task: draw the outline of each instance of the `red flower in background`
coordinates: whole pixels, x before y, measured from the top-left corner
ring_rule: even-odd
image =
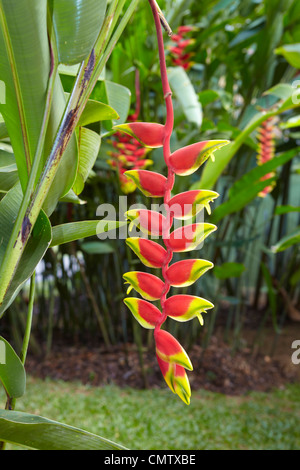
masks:
[[[259,142],[259,148],[257,158],[257,164],[261,165],[273,159],[275,155],[275,141],[274,143],[275,135],[275,121],[273,117],[266,119],[262,124],[259,130],[258,138]],[[275,183],[267,186],[257,195],[260,197],[264,197],[274,189]],[[261,182],[275,176],[275,172],[272,172],[265,175],[261,178]]]
[[[192,26],[181,26],[177,29],[177,33],[172,35],[171,39],[176,45],[169,47],[170,54],[172,63],[174,65],[183,67],[185,70],[189,70],[193,65],[191,58],[193,57],[194,53],[190,51],[190,47],[195,43],[194,39],[189,37],[189,33],[196,30],[196,28]]]
[[[130,170],[145,169],[152,165],[152,159],[146,158],[151,148],[146,148],[139,140],[131,135],[118,131],[114,135],[110,142],[114,149],[106,153],[111,157],[107,162],[114,169],[118,172],[119,176],[120,186],[123,193],[127,194],[133,192],[137,187],[136,183],[125,175],[126,171]],[[140,112],[140,97],[139,74],[136,70],[136,79],[135,83],[136,93],[136,109],[134,113],[128,116],[128,121],[136,125],[135,121],[138,119]]]

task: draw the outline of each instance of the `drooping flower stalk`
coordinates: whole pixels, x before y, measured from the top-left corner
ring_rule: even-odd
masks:
[[[135,271],[124,274],[124,279],[129,285],[129,290],[134,289],[144,298],[126,298],[124,301],[136,319],[143,327],[154,330],[157,361],[167,384],[186,404],[190,403],[191,390],[185,369],[192,370],[193,366],[186,352],[176,339],[162,327],[168,317],[183,323],[197,317],[202,326],[203,322],[202,313],[213,307],[212,303],[200,297],[188,295],[176,295],[168,297],[171,287],[182,287],[190,285],[197,281],[213,264],[205,260],[187,260],[171,264],[174,252],[182,252],[191,251],[211,233],[216,229],[215,225],[207,223],[194,223],[171,231],[174,219],[185,220],[192,217],[205,207],[210,214],[209,203],[219,195],[213,191],[188,191],[172,197],[172,192],[176,175],[182,176],[192,174],[219,148],[228,143],[228,141],[204,141],[180,149],[172,153],[170,144],[174,123],[172,95],[168,79],[161,22],[166,26],[160,10],[155,0],[149,0],[156,26],[162,86],[166,109],[166,119],[165,124],[135,122],[117,126],[118,131],[124,132],[136,138],[147,147],[162,147],[164,159],[168,170],[167,177],[147,170],[135,170],[126,172],[127,176],[135,181],[137,187],[148,197],[163,197],[165,211],[164,215],[156,211],[144,209],[132,209],[127,212],[128,219],[144,233],[151,236],[161,236],[165,247],[151,240],[140,238],[128,237],[127,243],[145,265],[162,271],[162,279],[152,274]],[[160,300],[160,309],[149,302]]]

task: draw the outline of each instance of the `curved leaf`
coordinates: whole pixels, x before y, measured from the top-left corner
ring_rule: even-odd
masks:
[[[14,411],[0,410],[0,440],[11,443],[25,446],[33,449],[44,450],[126,450],[125,448],[111,441],[78,428],[73,427],[35,415]]]
[[[77,196],[83,191],[85,182],[87,179],[91,170],[93,167],[98,155],[100,147],[101,141],[100,135],[93,131],[87,128],[81,127],[78,130],[78,137],[79,159],[79,163],[77,175],[75,182],[72,188]]]
[[[90,220],[88,221],[83,221],[64,224],[53,227],[53,236],[51,246],[55,246],[71,242],[77,240],[97,235],[101,233],[107,232],[115,229],[123,225],[127,225],[127,223],[125,222],[109,221],[105,220],[101,221],[97,220]],[[100,239],[98,243],[101,243]]]
[[[280,239],[271,249],[273,253],[276,253],[284,251],[292,246],[300,243],[300,227],[297,227],[296,230]]]

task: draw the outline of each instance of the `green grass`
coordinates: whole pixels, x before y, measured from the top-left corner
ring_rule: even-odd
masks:
[[[191,406],[186,406],[168,390],[149,390],[139,391],[131,389],[120,389],[114,386],[99,388],[73,383],[56,382],[48,380],[44,381],[28,378],[27,391],[24,397],[18,400],[16,409],[44,416],[74,426],[82,428],[122,444],[130,449],[160,450],[241,449],[300,449],[300,418],[299,413],[300,385],[291,385],[282,390],[275,390],[269,393],[251,393],[242,397],[230,397],[219,394],[202,391],[193,391]],[[5,400],[0,391],[1,405]]]

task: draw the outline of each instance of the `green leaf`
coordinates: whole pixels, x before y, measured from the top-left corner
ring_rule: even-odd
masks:
[[[53,19],[59,57],[60,63],[67,64],[77,64],[85,60],[91,51],[94,45],[101,28],[105,16],[107,0],[50,0],[53,13]]]
[[[50,62],[49,45],[47,31],[47,0],[38,1],[32,0],[0,0],[0,78],[5,84],[6,100],[0,104],[0,111],[3,116],[14,151],[23,190],[28,180],[28,174],[36,149],[41,127],[45,105],[45,101],[50,69]]]
[[[73,190],[70,190],[67,194],[60,199],[60,202],[63,202],[77,204],[81,205],[86,204],[86,201],[82,200],[77,196]]]
[[[55,246],[60,245],[84,238],[94,236],[109,231],[128,224],[124,222],[101,220],[90,220],[88,221],[82,221],[59,225],[52,228],[53,232],[53,236],[51,246]],[[98,243],[101,243],[100,239]]]
[[[288,205],[283,205],[281,206],[277,206],[274,213],[276,215],[280,215],[293,212],[300,212],[300,207],[298,206],[299,207]]]
[[[33,230],[32,234],[22,256],[16,272],[12,275],[10,284],[5,294],[3,302],[0,305],[0,318],[12,302],[24,284],[31,276],[35,270],[37,265],[44,255],[50,243],[52,235],[50,223],[45,213],[41,211]],[[0,223],[1,231],[0,254],[0,264],[1,266],[5,252],[13,227],[15,218],[20,206],[22,198],[22,193],[19,183],[9,191],[0,202]],[[26,227],[23,227],[24,233],[26,232]]]
[[[96,255],[97,254],[106,254],[113,253],[115,250],[114,245],[113,247],[110,243],[104,242],[99,243],[99,241],[93,241],[89,242],[85,242],[80,245],[82,250],[87,253]]]
[[[5,193],[9,191],[18,181],[18,172],[13,153],[4,150],[0,150],[0,191]]]
[[[245,270],[246,269],[244,265],[240,263],[228,262],[224,263],[220,266],[215,266],[213,271],[215,275],[218,279],[225,279],[233,277],[240,277]]]
[[[81,116],[79,121],[78,126],[86,126],[90,124],[105,120],[118,120],[119,116],[117,112],[110,106],[106,104],[93,100],[89,100]]]
[[[201,91],[198,96],[199,96],[199,100],[201,104],[203,107],[213,102],[219,98],[219,93],[214,90],[203,90],[205,91]]]
[[[24,367],[20,359],[14,350],[8,342],[0,335],[0,380],[2,383],[8,397],[13,398],[17,398],[21,397],[25,393],[26,383],[26,375]]]
[[[297,68],[295,69],[300,69],[300,43],[296,43],[298,44],[290,44],[284,45],[274,50],[276,54],[284,56],[287,61],[291,66]]]
[[[293,158],[299,151],[298,147],[275,157],[263,165],[259,165],[247,173],[241,178],[234,183],[229,192],[229,197],[227,201],[216,208],[211,217],[212,223],[216,223],[227,215],[234,213],[242,209],[254,199],[258,194],[261,191],[267,186],[274,182],[276,178],[272,177],[261,181],[261,178],[274,171],[278,167],[283,165]]]
[[[119,124],[126,122],[130,108],[131,98],[131,93],[129,89],[123,86],[113,82],[106,80],[102,81],[98,81],[92,93],[90,98],[97,101],[101,102],[106,103],[118,113],[119,119],[109,119],[103,123],[103,128],[102,135],[105,135],[106,133],[111,131],[113,126]]]
[[[256,113],[244,129],[240,131],[240,133],[234,141],[220,149],[215,154],[215,162],[209,161],[206,164],[200,180],[192,185],[190,189],[212,189],[220,176],[232,159],[237,153],[243,144],[245,144],[250,134],[258,128],[264,121],[270,117],[276,116],[290,109],[297,108],[300,104],[300,100],[294,100],[293,97],[296,91],[291,85],[285,84],[281,84],[272,88],[263,94],[272,94],[279,98],[278,104],[278,108],[268,112],[267,113],[261,112]]]
[[[197,127],[201,127],[203,117],[202,112],[202,107],[194,88],[185,70],[181,67],[171,67],[168,72],[168,76],[171,88],[174,93],[177,100],[180,104],[188,122],[194,123]]]
[[[126,450],[125,448],[111,441],[81,429],[69,426],[40,416],[14,411],[0,410],[0,441],[8,442],[14,444],[18,444],[32,449],[43,450]]]
[[[21,185],[24,192],[28,180],[28,176],[36,151],[45,110],[47,90],[50,72],[50,61],[49,42],[47,28],[47,0],[1,0],[0,5],[0,78],[5,84],[6,98],[5,103],[0,104],[0,109],[10,138],[14,153]],[[71,189],[76,174],[77,158],[76,140],[73,136],[62,158],[60,169],[56,176],[43,207],[48,215],[52,214],[59,198]],[[40,162],[37,178],[38,178],[52,145],[65,108],[66,101],[58,73],[57,74],[54,89],[51,112],[45,141],[44,154]]]
[[[80,121],[81,125],[88,125],[84,120],[89,120],[92,118],[94,122],[102,121],[106,121],[102,134],[110,132],[112,127],[116,124],[122,124],[126,122],[130,108],[131,98],[131,93],[129,89],[122,85],[106,80],[100,76],[96,83],[86,107],[87,112],[83,111],[83,117],[84,121]],[[70,92],[74,83],[74,79],[78,71],[78,67],[60,66],[59,69],[63,85],[66,93]],[[89,113],[91,117],[87,117]],[[110,108],[105,108],[106,105]],[[102,109],[99,108],[103,105]]]
[[[93,131],[83,127],[78,128],[78,137],[79,159],[79,163],[77,175],[73,188],[76,195],[78,195],[83,191],[85,183],[88,177],[90,172],[93,167],[98,155],[101,143],[101,139],[100,135]]]
[[[276,253],[284,251],[292,246],[300,243],[300,227],[297,227],[297,229],[291,233],[285,236],[274,245],[271,249],[273,253]]]

